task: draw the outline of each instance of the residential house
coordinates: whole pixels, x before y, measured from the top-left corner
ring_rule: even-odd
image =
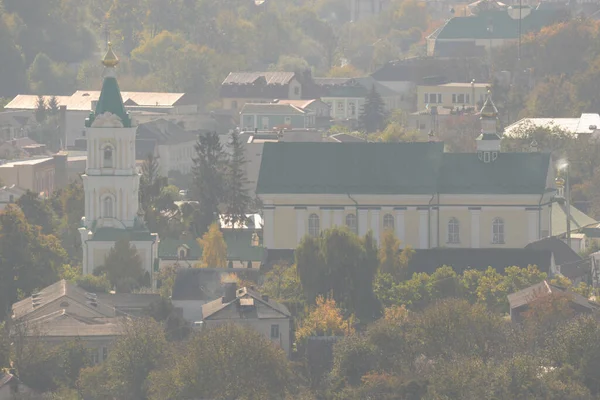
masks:
[[[290,104],[266,103],[245,103],[240,112],[240,125],[242,129],[250,131],[254,130],[283,129],[289,128],[294,129],[314,128],[315,124],[315,116],[309,116],[306,112],[295,106]]]
[[[222,109],[231,111],[233,115],[238,115],[245,103],[269,103],[276,99],[282,99],[299,100],[305,98],[306,93],[303,93],[303,84],[304,78],[294,72],[231,72],[221,84],[220,95],[222,103]]]
[[[0,165],[0,181],[5,185],[11,186],[14,185],[22,189],[28,190],[48,196],[55,190],[65,186],[68,183],[67,178],[67,158],[66,154],[59,153],[51,157],[33,158],[10,162]]]
[[[16,202],[22,195],[26,193],[26,190],[20,188],[15,185],[9,186],[4,186],[0,188],[0,211],[4,210],[4,209],[8,204],[12,204]]]
[[[521,248],[541,237],[542,230],[549,229],[552,199],[555,192],[554,172],[549,154],[535,153],[500,152],[500,138],[496,132],[497,112],[489,96],[481,112],[482,133],[477,140],[477,153],[444,153],[444,143],[435,142],[391,143],[264,143],[257,192],[263,204],[263,243],[269,249],[294,249],[305,235],[318,236],[325,229],[335,226],[345,226],[362,236],[372,229],[376,241],[385,229],[393,229],[403,244],[419,249],[446,246],[460,248]]]
[[[428,109],[424,109],[410,114],[407,117],[406,127],[411,131],[418,132],[422,138],[427,138],[430,133],[443,139],[450,138],[464,137],[467,135],[473,135],[477,136],[479,129],[479,113],[477,109],[471,106],[457,109],[441,107],[434,105],[430,105]]]
[[[331,113],[329,105],[319,99],[299,100],[292,100],[280,99],[273,101],[279,104],[290,104],[304,111],[311,121],[311,125],[317,128],[330,128]]]
[[[35,140],[25,136],[25,137],[14,138],[6,141],[0,144],[0,159],[10,160],[17,159],[23,159],[31,157],[46,155],[46,156],[50,154],[47,150],[45,145],[37,143]]]
[[[331,116],[334,120],[357,120],[364,105],[370,91],[374,87],[384,102],[387,111],[391,111],[400,107],[402,99],[401,94],[378,82],[373,77],[363,77],[359,78],[314,78],[315,84],[319,86],[321,90],[321,100],[330,106]]]
[[[248,131],[249,136],[247,143],[256,145],[271,142],[319,142],[323,141],[323,132],[314,128],[307,129],[286,129],[262,131]]]
[[[552,252],[553,260],[553,265],[557,268],[555,272],[568,278],[575,284],[582,282],[588,283],[591,276],[591,267],[590,260],[583,258],[563,241],[555,237],[548,237],[529,244],[524,248],[535,250],[547,250]]]
[[[291,315],[286,306],[271,299],[267,296],[256,292],[253,288],[243,287],[238,289],[236,283],[228,283],[225,287],[224,296],[203,305],[202,310],[202,328],[207,329],[229,323],[236,323],[254,328],[280,346],[289,357],[291,353]]]
[[[148,315],[147,312],[150,306],[154,303],[159,302],[161,298],[159,294],[155,293],[98,293],[96,296],[98,301],[109,306],[114,308],[117,315],[124,315],[136,317],[143,317]]]
[[[94,109],[100,98],[101,91],[94,91],[78,90],[70,96],[54,96],[59,105],[59,121],[64,141],[64,145],[70,147],[75,145],[75,140],[85,136],[84,127],[85,119],[89,116],[90,110]],[[149,112],[159,112],[163,114],[172,114],[176,115],[189,114],[194,114],[198,112],[197,103],[191,94],[179,93],[135,92],[121,92],[124,105],[127,109],[138,113]],[[7,111],[34,111],[37,107],[38,95],[18,95],[4,107]],[[42,96],[47,105],[53,96]]]
[[[32,389],[25,385],[13,374],[0,371],[0,400],[22,400],[33,399],[37,393]]]
[[[36,122],[32,111],[4,111],[0,113],[0,142],[7,141],[14,139],[28,136],[33,126],[35,126]]]
[[[460,110],[461,108],[470,107],[480,109],[486,98],[489,84],[485,83],[460,83],[454,82],[435,85],[418,85],[417,90],[417,109],[420,110],[428,109],[432,106],[437,106],[438,111],[442,108],[446,108],[452,110]]]
[[[98,300],[97,295],[89,293],[64,280],[62,280],[47,287],[16,303],[12,307],[12,320],[16,327],[28,337],[34,337],[42,340],[50,344],[58,344],[74,339],[80,339],[85,346],[94,350],[93,357],[93,362],[98,362],[106,359],[110,348],[115,339],[122,335],[121,318],[115,308]]]
[[[202,310],[202,306],[209,302],[222,297],[225,282],[231,278],[233,273],[240,279],[254,281],[260,280],[260,272],[258,269],[236,268],[183,268],[177,269],[175,281],[172,290],[171,299],[174,306],[183,316],[183,318],[191,324],[195,324],[203,320]]]
[[[178,125],[161,117],[160,119],[138,125],[136,133],[136,159],[143,160],[150,154],[155,156],[159,165],[159,173],[163,176],[168,176],[170,172],[176,171],[182,174],[186,174],[191,173],[195,151],[194,147],[197,141],[198,136],[198,132],[186,131]]]
[[[529,129],[541,128],[550,129],[557,129],[576,137],[581,134],[595,134],[600,128],[600,115],[596,113],[582,113],[580,117],[576,118],[525,118],[513,123],[505,128],[504,133],[505,137],[516,138],[521,137],[524,132]]]
[[[510,43],[517,43],[519,36],[519,25],[523,35],[532,32],[537,32],[542,28],[557,21],[559,14],[554,10],[536,9],[526,6],[521,7],[512,6],[505,10],[491,10],[481,11],[477,15],[463,16],[457,16],[450,19],[442,26],[427,37],[427,56],[450,56],[463,58],[469,56],[481,55],[482,49],[488,50]]]
[[[510,307],[510,313],[511,321],[517,323],[523,321],[523,315],[529,308],[531,304],[549,296],[566,296],[569,300],[569,304],[574,313],[579,314],[589,314],[597,311],[598,306],[584,297],[576,293],[565,290],[567,289],[551,284],[546,280],[522,290],[508,295],[508,299]]]

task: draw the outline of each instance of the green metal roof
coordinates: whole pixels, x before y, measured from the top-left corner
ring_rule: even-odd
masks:
[[[228,260],[251,261],[262,260],[265,249],[261,246],[252,246],[252,238],[253,230],[223,230],[224,239],[227,245],[227,256]],[[195,238],[181,239],[164,238],[160,240],[158,251],[159,258],[164,259],[174,259],[178,257],[177,251],[180,246],[184,245],[188,247],[190,252],[187,259],[199,260],[202,256],[202,248]]]
[[[482,12],[477,16],[455,17],[449,20],[446,24],[437,34],[437,39],[509,39],[518,38],[519,30],[519,20],[511,18],[507,12],[502,10]],[[533,9],[530,14],[523,18],[521,28],[523,33],[526,33],[539,30],[544,26],[552,24],[556,18],[556,12],[553,10],[537,10]],[[489,25],[493,26],[491,34],[488,30]]]
[[[91,241],[117,241],[121,240],[138,241],[154,241],[155,239],[148,230],[130,229],[121,229],[109,227],[102,227],[95,230]]]
[[[89,117],[86,121],[86,127],[90,127],[96,117],[105,113],[108,112],[118,116],[121,120],[124,127],[131,127],[131,120],[128,113],[125,109],[117,80],[114,76],[106,76],[104,79],[101,93],[96,108],[95,112],[91,113]]]
[[[256,193],[308,193],[331,194],[399,194],[403,193],[422,194],[431,193],[435,191],[437,173],[442,159],[443,151],[443,143],[294,143],[264,143],[263,153]]]
[[[481,161],[476,153],[444,153],[442,142],[428,143],[265,143],[256,193],[263,194],[276,193],[299,194],[432,194],[436,193],[459,194],[540,194],[545,192],[546,180],[550,159],[549,154],[537,153],[500,153],[495,161],[488,163]]]
[[[546,181],[550,160],[550,155],[545,153],[500,153],[494,162],[484,163],[473,153],[445,153],[440,170],[438,188],[439,193],[452,194],[543,194],[546,189]]]

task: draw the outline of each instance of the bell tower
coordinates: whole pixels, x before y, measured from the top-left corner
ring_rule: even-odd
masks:
[[[500,152],[500,145],[501,139],[499,135],[497,126],[498,122],[498,111],[492,100],[491,91],[488,89],[488,94],[485,102],[480,112],[481,129],[481,133],[477,139],[477,151],[479,159],[486,163],[494,162],[497,159]]]

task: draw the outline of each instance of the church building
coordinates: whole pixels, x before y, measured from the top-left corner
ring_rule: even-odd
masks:
[[[115,68],[119,61],[110,45],[102,62],[105,68],[105,74],[100,97],[95,108],[86,120],[85,133],[87,140],[87,164],[85,172],[82,176],[85,195],[85,215],[79,228],[83,250],[83,274],[90,274],[98,267],[103,265],[110,250],[118,240],[127,240],[138,250],[144,269],[154,282],[153,272],[158,265],[157,252],[159,239],[157,234],[151,232],[145,227],[143,215],[139,207],[138,195],[140,180],[140,175],[136,167],[135,145],[136,127],[125,108],[115,74]]]
[[[534,152],[501,152],[500,145],[501,138],[497,130],[497,110],[489,94],[480,114],[481,134],[477,139],[477,153],[447,153],[442,142],[383,143],[268,143],[264,145],[257,189],[257,193],[263,203],[263,243],[269,249],[294,249],[305,235],[318,236],[326,229],[335,226],[345,226],[362,236],[371,230],[377,241],[385,230],[393,230],[403,244],[419,249],[442,247],[457,248],[523,248],[529,243],[548,236],[552,229],[551,213],[555,194],[554,173],[549,154]]]

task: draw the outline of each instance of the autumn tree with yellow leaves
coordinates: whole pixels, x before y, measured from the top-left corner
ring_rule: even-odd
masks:
[[[217,223],[214,223],[210,225],[209,229],[198,242],[203,249],[200,267],[207,268],[225,268],[227,261],[227,246],[223,237],[223,235]]]

